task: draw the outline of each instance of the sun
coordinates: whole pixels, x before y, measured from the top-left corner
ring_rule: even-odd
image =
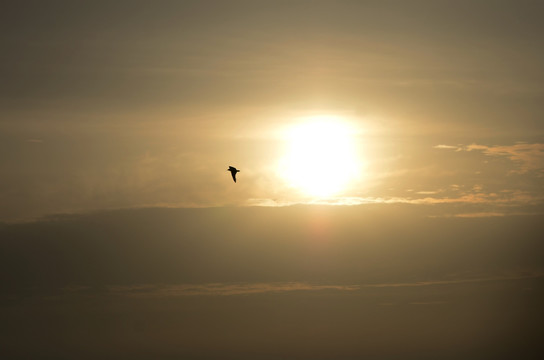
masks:
[[[348,184],[358,176],[360,162],[357,157],[355,142],[355,131],[348,123],[340,118],[329,116],[320,116],[310,118],[287,129],[285,136],[287,142],[286,153],[281,162],[281,173],[288,184],[310,196],[319,197],[326,197],[335,195],[344,190]]]

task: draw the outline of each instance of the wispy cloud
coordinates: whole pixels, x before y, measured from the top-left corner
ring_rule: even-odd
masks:
[[[435,146],[432,148],[441,149],[454,149],[456,151],[461,151],[462,149],[462,147],[450,145],[440,144]]]
[[[497,212],[477,212],[473,213],[465,213],[457,214],[453,215],[456,217],[467,218],[472,218],[491,217],[501,217],[506,215],[505,213]]]
[[[476,144],[472,144],[467,146],[459,145],[446,145],[442,144],[434,146],[433,148],[440,149],[453,149],[456,151],[481,151],[484,155],[491,156],[502,156],[507,158],[514,162],[518,168],[510,172],[522,174],[532,171],[540,172],[540,175],[544,175],[544,144],[540,143],[527,143],[519,142],[512,145],[495,145],[491,146]]]
[[[518,169],[512,172],[522,174],[531,171],[537,171],[544,175],[544,144],[540,143],[529,144],[527,143],[517,143],[513,145],[501,146],[491,146],[472,144],[465,148],[466,151],[475,151],[473,150],[482,151],[485,155],[492,156],[503,156],[508,158],[513,161],[518,165]]]
[[[503,281],[518,280],[536,278],[544,277],[544,273],[540,272],[535,272],[531,273],[515,275],[495,276],[484,277],[470,278],[464,278],[449,280],[437,280],[414,282],[393,283],[371,284],[361,285],[361,287],[376,287],[380,288],[387,287],[419,287],[423,286],[446,285],[458,284],[467,283],[474,283],[494,281]]]
[[[307,200],[303,200],[295,202],[283,202],[270,199],[253,199],[245,205],[250,206],[288,206],[297,204],[320,205],[335,205],[342,206],[372,204],[417,204],[421,205],[448,204],[487,204],[510,205],[522,205],[537,204],[544,201],[544,196],[535,196],[527,192],[519,190],[506,190],[499,193],[485,193],[480,186],[475,186],[471,191],[462,193],[458,196],[431,197],[433,196],[418,197],[335,197]],[[418,195],[431,195],[438,194],[438,191],[421,191],[416,193]]]
[[[122,295],[138,297],[160,297],[183,296],[219,296],[242,295],[299,291],[318,291],[322,290],[351,291],[359,289],[359,285],[318,285],[299,282],[287,282],[283,283],[218,283],[191,285],[146,285],[124,286],[111,286],[107,289],[112,293]]]
[[[362,290],[366,288],[388,288],[411,287],[421,287],[441,285],[451,285],[469,283],[475,283],[495,281],[511,281],[543,277],[544,273],[540,271],[529,271],[524,273],[494,276],[483,276],[470,278],[464,277],[447,280],[433,280],[413,282],[387,283],[374,283],[343,285],[325,284],[314,284],[303,282],[237,283],[178,284],[143,284],[122,286],[118,285],[111,285],[106,287],[106,293],[111,295],[141,298],[162,298],[196,296],[229,296],[252,295],[279,293],[286,293],[300,291],[329,291],[350,292]],[[62,288],[63,292],[68,295],[72,294],[93,292],[92,288],[84,286]]]

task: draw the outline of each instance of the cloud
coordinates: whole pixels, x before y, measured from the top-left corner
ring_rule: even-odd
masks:
[[[490,146],[475,144],[468,145],[465,149],[467,151],[481,151],[488,156],[501,156],[506,157],[517,164],[518,169],[511,172],[522,174],[532,171],[538,172],[542,175],[544,175],[544,144],[540,143],[529,144],[527,143],[515,143],[517,144],[502,146],[500,145]]]
[[[494,192],[488,193],[482,192],[483,188],[479,185],[475,185],[470,192],[464,192],[460,196],[450,197],[435,197],[429,196],[417,198],[418,197],[334,197],[311,200],[303,200],[296,202],[284,202],[268,199],[253,199],[245,205],[250,206],[262,206],[266,207],[287,206],[299,204],[318,205],[327,205],[350,206],[370,204],[410,204],[423,205],[446,204],[488,204],[511,205],[518,205],[537,204],[544,201],[544,196],[534,196],[527,192],[519,190],[506,190],[502,191],[498,194]],[[439,191],[421,191],[416,193],[419,195],[430,195],[437,194]]]
[[[392,283],[372,284],[362,285],[362,287],[376,287],[380,288],[387,287],[417,287],[424,286],[443,285],[447,285],[469,283],[474,283],[494,281],[506,281],[527,279],[544,277],[544,273],[536,271],[531,273],[523,274],[510,275],[500,276],[495,276],[472,278],[464,278],[449,280],[437,280],[414,282]]]
[[[490,217],[499,217],[507,215],[505,213],[495,212],[476,212],[474,213],[465,213],[457,214],[453,215],[456,217],[467,218],[471,218]]]
[[[455,149],[455,151],[461,151],[462,149],[462,147],[449,145],[440,144],[435,146],[432,148],[441,149]]]
[[[322,290],[351,291],[357,290],[361,287],[357,285],[318,285],[299,282],[280,282],[276,283],[218,283],[190,285],[185,284],[177,285],[145,285],[123,286],[109,286],[108,291],[114,294],[136,297],[167,297],[190,296],[220,296],[243,295],[300,291],[318,291]]]
[[[455,151],[465,151],[469,152],[474,151],[479,151],[488,156],[501,156],[506,157],[515,163],[519,168],[511,172],[514,173],[523,174],[532,171],[538,172],[542,175],[544,175],[544,144],[540,143],[535,143],[531,144],[522,142],[518,142],[513,145],[495,145],[491,146],[476,144],[472,144],[467,146],[459,145],[448,145],[442,144],[436,145],[432,148],[439,149],[455,149]]]
[[[511,281],[544,277],[542,272],[535,271],[531,272],[506,275],[467,278],[461,278],[449,280],[436,280],[412,282],[388,283],[374,283],[343,285],[324,284],[320,285],[303,282],[221,283],[189,284],[149,284],[123,285],[110,285],[105,288],[107,294],[112,295],[139,298],[162,298],[196,296],[228,296],[251,295],[278,293],[285,293],[299,291],[346,291],[350,292],[357,291],[367,288],[388,288],[411,287],[421,287],[441,285],[450,285],[496,281]],[[87,286],[70,286],[62,288],[62,292],[67,295],[87,294],[97,290]]]

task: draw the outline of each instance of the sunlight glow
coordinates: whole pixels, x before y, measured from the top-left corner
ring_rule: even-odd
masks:
[[[285,156],[281,162],[281,172],[289,185],[300,190],[307,195],[318,197],[325,197],[334,195],[342,191],[359,173],[360,162],[357,156],[354,136],[355,132],[348,123],[339,118],[330,116],[310,117],[305,121],[287,129],[285,136],[288,142]]]

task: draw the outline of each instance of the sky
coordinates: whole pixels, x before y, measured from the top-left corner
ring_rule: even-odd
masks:
[[[9,1],[0,14],[0,264],[2,269],[0,349],[12,358],[73,358],[84,350],[90,358],[312,358],[487,358],[505,354],[529,356],[539,349],[537,328],[544,318],[543,247],[544,193],[544,46],[542,41],[544,1],[493,1],[369,1],[59,1]],[[241,169],[234,184],[227,166]]]

